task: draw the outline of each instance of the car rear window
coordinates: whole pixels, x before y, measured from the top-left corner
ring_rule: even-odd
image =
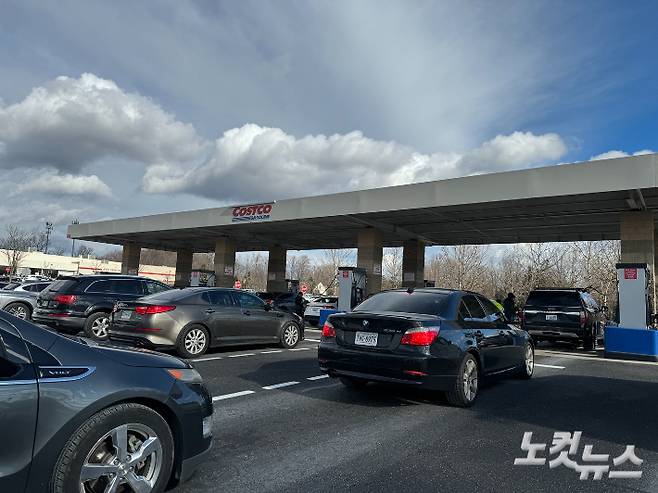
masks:
[[[411,293],[404,291],[390,291],[376,294],[366,300],[356,307],[354,311],[365,312],[390,312],[413,313],[433,315],[445,317],[448,316],[449,305],[448,301],[449,295],[441,293],[431,293],[415,291]]]
[[[533,306],[580,306],[580,297],[578,292],[574,291],[559,291],[532,291],[529,296],[526,302],[526,305]]]
[[[77,284],[77,281],[69,279],[58,279],[53,282],[48,286],[47,290],[53,292],[59,292],[66,291],[70,289]]]

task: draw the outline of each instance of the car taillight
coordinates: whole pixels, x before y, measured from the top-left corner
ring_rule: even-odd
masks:
[[[400,344],[404,345],[419,346],[427,346],[431,345],[439,334],[439,327],[420,327],[418,328],[410,329],[406,331],[401,340]]]
[[[586,324],[587,318],[587,314],[585,311],[581,311],[580,314],[580,324],[581,328],[584,328]]]
[[[145,306],[138,306],[134,308],[136,312],[141,315],[146,315],[155,314],[172,311],[177,307],[173,305],[147,305]]]
[[[58,302],[58,303],[66,305],[70,305],[74,304],[77,298],[75,295],[57,295],[54,297],[54,301]]]
[[[334,338],[336,337],[336,333],[335,329],[331,323],[327,321],[326,321],[324,325],[323,326],[322,333],[322,337],[327,338]]]

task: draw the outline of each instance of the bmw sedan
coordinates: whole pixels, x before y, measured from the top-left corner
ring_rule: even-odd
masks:
[[[392,290],[376,294],[357,306],[352,313],[330,315],[324,326],[318,356],[321,369],[350,387],[361,387],[371,381],[396,383],[424,387],[445,392],[449,403],[462,407],[472,406],[478,394],[480,378],[488,376],[509,374],[528,379],[532,377],[534,366],[534,347],[527,333],[508,323],[503,315],[491,301],[477,293],[442,289],[425,288]]]
[[[181,357],[190,358],[203,355],[209,347],[249,344],[267,344],[277,343],[286,348],[293,348],[304,338],[303,323],[300,316],[275,308],[251,293],[242,290],[223,288],[186,288],[181,290],[166,291],[131,301],[119,302],[115,305],[109,334],[110,340],[155,349],[176,349]]]
[[[0,427],[2,439],[0,450],[0,491],[41,493],[160,492],[168,486],[187,479],[209,451],[212,437],[212,401],[197,372],[185,362],[174,357],[156,353],[99,346],[78,338],[62,336],[5,313],[0,313]]]

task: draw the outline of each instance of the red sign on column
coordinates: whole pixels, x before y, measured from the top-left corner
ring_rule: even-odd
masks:
[[[241,282],[239,279],[235,281],[234,286],[235,289],[241,289]]]
[[[302,283],[300,286],[300,290],[302,294],[306,294],[308,291],[308,285],[306,283]]]
[[[637,268],[625,268],[624,271],[624,279],[630,279],[632,280],[637,279]]]

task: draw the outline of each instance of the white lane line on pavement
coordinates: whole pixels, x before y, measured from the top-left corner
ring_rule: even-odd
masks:
[[[307,341],[316,342],[320,342],[322,341],[318,339],[314,339],[306,338],[303,340]]]
[[[251,390],[247,390],[238,392],[218,396],[214,396],[212,399],[213,402],[219,401],[242,396],[249,395],[255,393],[255,391]]]
[[[195,359],[189,360],[192,362],[200,362],[207,361],[220,360],[224,358],[220,356],[216,356],[214,357],[208,357]]]
[[[577,359],[585,361],[594,361],[604,363],[616,363],[636,365],[644,365],[657,366],[658,362],[648,361],[626,360],[593,356],[578,355],[574,354],[562,353],[557,354],[549,351],[538,350],[535,354],[555,358]]]
[[[241,354],[229,355],[228,358],[236,358],[241,357],[252,356],[256,354],[254,353],[243,353]]]
[[[261,387],[265,390],[272,390],[276,389],[290,386],[299,384],[301,382],[295,381],[288,381],[290,382],[279,383],[281,384],[276,384],[268,386]]]
[[[307,380],[312,381],[328,378],[329,378],[329,375],[327,374],[322,374],[324,375],[320,375],[312,377],[308,377]]]
[[[269,350],[267,351],[261,351],[261,354],[267,354],[280,353],[284,351],[282,350]]]
[[[557,369],[564,369],[567,367],[562,366],[545,364],[535,363],[535,366],[539,367]]]
[[[305,348],[297,348],[289,349],[289,351],[302,351],[311,350],[311,348],[303,347]]]

